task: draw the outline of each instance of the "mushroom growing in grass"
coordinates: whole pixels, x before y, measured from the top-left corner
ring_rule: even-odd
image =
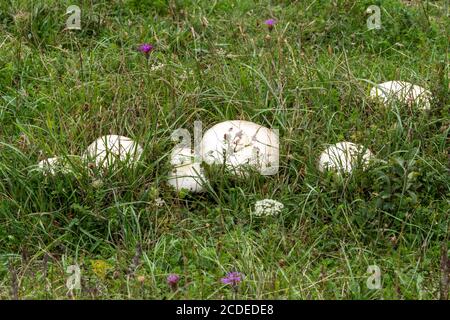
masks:
[[[78,157],[76,156],[72,156],[70,155],[65,158],[61,157],[51,157],[40,161],[37,166],[37,169],[45,175],[55,175],[59,173],[66,174],[72,173],[73,171],[70,166],[68,158],[73,157]]]
[[[201,143],[201,154],[203,161],[209,164],[224,164],[236,174],[246,173],[249,166],[258,171],[263,175],[273,175],[278,172],[279,156],[279,138],[277,132],[252,122],[237,120],[232,120],[219,123],[207,130],[203,136]]]
[[[361,145],[350,142],[341,142],[330,146],[321,153],[319,160],[319,169],[322,173],[327,170],[333,170],[339,173],[351,173],[354,168],[360,165],[365,168],[373,157],[373,153],[368,149]]]
[[[388,105],[393,102],[398,101],[405,104],[409,106],[416,106],[422,110],[429,110],[431,107],[431,103],[432,95],[430,91],[422,87],[407,82],[399,81],[389,81],[377,85],[371,89],[370,93],[370,97],[381,100],[383,104]]]
[[[194,161],[194,156],[190,148],[175,148],[172,152],[170,162],[172,166],[172,170],[169,175],[168,183],[178,191],[185,189],[191,192],[200,192],[204,191],[203,185],[206,180],[203,171],[199,162]]]
[[[87,148],[83,155],[84,160],[94,161],[96,166],[102,168],[108,168],[122,162],[128,166],[133,166],[141,157],[144,149],[138,144],[128,137],[116,135],[106,135],[99,138],[91,144]]]

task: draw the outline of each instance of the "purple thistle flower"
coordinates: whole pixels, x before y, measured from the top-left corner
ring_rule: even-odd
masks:
[[[237,286],[241,281],[243,277],[241,273],[239,272],[231,272],[227,274],[225,278],[224,276],[221,280],[222,283],[228,285]]]
[[[176,286],[180,278],[179,275],[175,274],[170,274],[167,278],[167,282],[172,288]]]
[[[146,55],[147,57],[154,48],[153,45],[146,43],[145,44],[141,44],[138,49],[140,51]]]
[[[271,31],[276,23],[276,20],[274,19],[267,19],[269,20],[265,20],[264,23],[264,24],[268,26],[269,31]]]

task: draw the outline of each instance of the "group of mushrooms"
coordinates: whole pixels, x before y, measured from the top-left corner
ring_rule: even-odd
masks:
[[[200,192],[204,191],[206,179],[201,166],[202,160],[208,164],[224,164],[233,174],[245,174],[250,167],[263,175],[275,174],[278,170],[279,148],[279,137],[275,131],[249,121],[233,120],[219,123],[208,129],[202,137],[199,150],[195,152],[189,148],[175,147],[171,153],[170,162],[172,169],[168,178],[168,183],[179,191],[183,189],[193,192]],[[93,142],[82,155],[82,159],[98,168],[110,168],[119,162],[128,166],[135,164],[141,157],[143,153],[143,148],[131,139],[123,136],[113,135],[106,135]],[[369,149],[361,145],[345,141],[327,147],[320,155],[318,165],[319,171],[333,170],[339,174],[350,173],[358,164],[365,168],[374,155]],[[388,105],[395,101],[425,110],[430,110],[431,92],[421,87],[407,82],[395,81],[390,81],[374,86],[370,92],[370,97],[380,100],[383,104]],[[56,172],[69,172],[70,168],[66,165],[61,157],[54,157],[39,161],[38,168],[48,174],[56,174]]]

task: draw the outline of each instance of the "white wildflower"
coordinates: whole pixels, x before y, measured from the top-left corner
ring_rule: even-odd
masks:
[[[161,198],[157,198],[156,197],[155,202],[156,207],[163,207],[165,205],[165,201]]]
[[[226,56],[227,54],[227,52],[222,48],[220,48],[216,50],[216,53],[221,56]]]
[[[192,70],[182,70],[184,71],[180,74],[180,78],[183,80],[187,80],[187,79],[192,77],[194,75],[194,71]]]
[[[164,68],[165,66],[165,65],[161,63],[158,63],[156,64],[152,66],[151,66],[150,70],[154,72],[155,71],[157,71]]]
[[[265,199],[263,200],[257,201],[255,204],[255,210],[253,213],[254,215],[259,216],[265,215],[266,216],[278,215],[284,207],[283,203],[281,203],[275,200],[269,199]]]
[[[102,180],[100,179],[94,179],[96,180],[92,181],[92,185],[95,189],[99,189],[100,188],[104,186],[102,185],[104,185]]]

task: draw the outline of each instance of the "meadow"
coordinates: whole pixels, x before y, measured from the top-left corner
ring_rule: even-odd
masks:
[[[0,299],[448,299],[450,260],[450,175],[449,30],[448,1],[388,0],[320,0],[298,1],[276,0],[69,0],[1,0],[0,5]],[[248,120],[280,131],[280,160],[278,173],[269,177],[253,173],[244,177],[230,174],[223,166],[203,166],[209,183],[204,193],[177,192],[167,184],[170,153],[175,144],[170,135],[179,127],[193,132],[194,121],[201,121],[204,130],[224,120]],[[71,162],[72,174],[47,175],[36,169],[39,161],[52,156],[80,155],[92,141],[107,133],[129,136],[145,149],[138,165],[104,173],[76,161]],[[350,141],[368,146],[378,160],[368,168],[342,177],[318,171],[317,160],[325,146],[342,141]],[[372,85],[391,80],[407,81],[427,88],[433,95],[431,109],[427,112],[397,104],[389,108],[368,97]],[[271,198],[285,205],[280,214],[266,217],[253,216],[255,201]],[[66,30],[67,8],[72,4],[81,8],[81,30]],[[368,30],[366,9],[372,4],[381,7],[381,28]],[[66,287],[76,265],[80,268],[80,289]],[[239,272],[241,280],[233,286],[220,281],[230,272]],[[137,49],[145,42],[154,46],[148,56]],[[263,22],[275,18],[273,29]],[[167,283],[169,275],[177,275],[176,281]]]

